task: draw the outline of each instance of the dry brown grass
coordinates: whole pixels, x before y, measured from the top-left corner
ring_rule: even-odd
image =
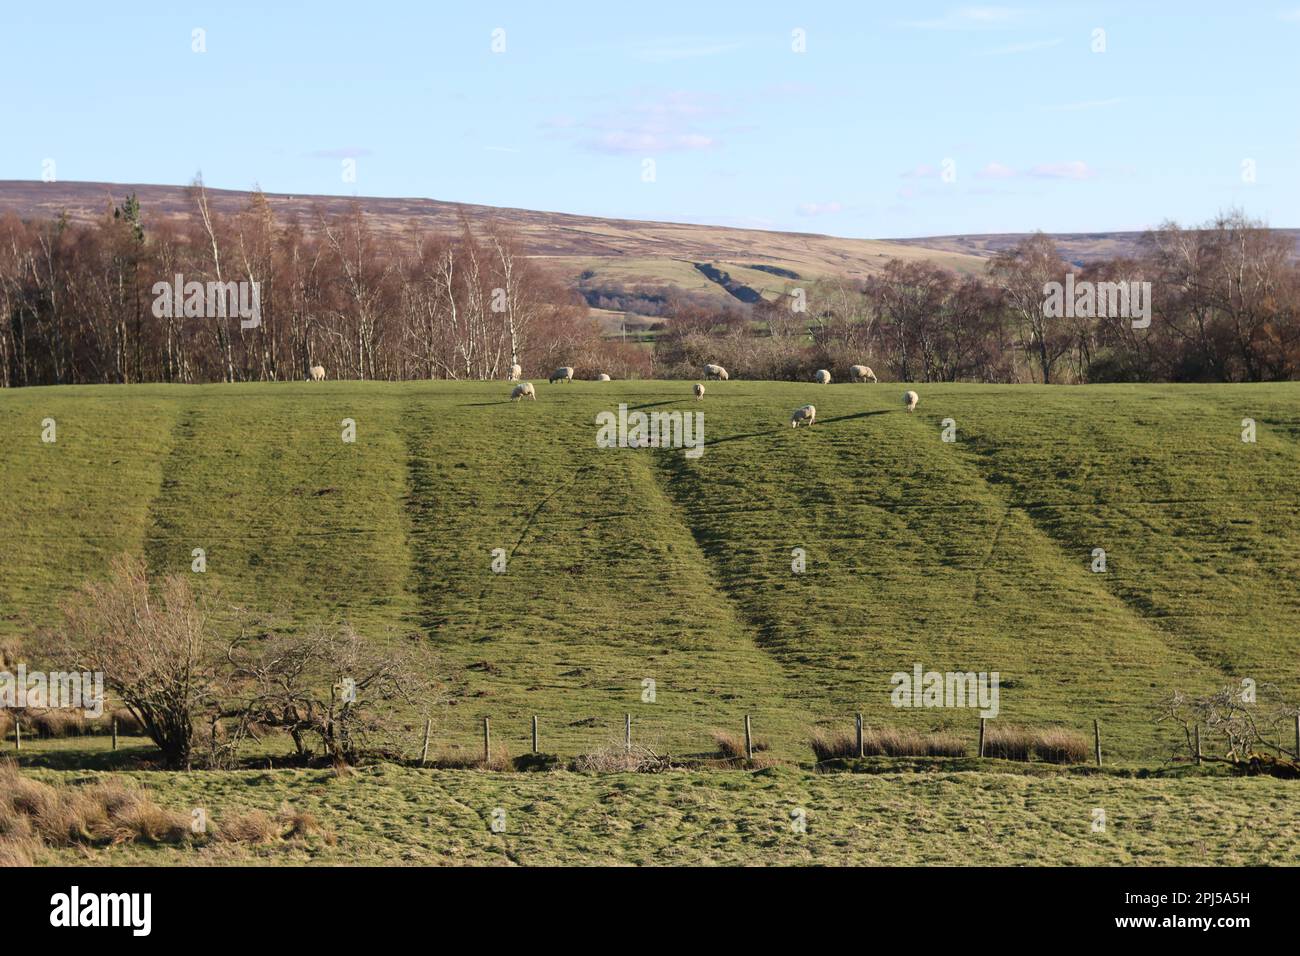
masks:
[[[1024,761],[1030,760],[1036,738],[1036,732],[1030,729],[1013,725],[1000,725],[990,722],[986,727],[984,756],[991,758]]]
[[[22,847],[30,841],[49,847],[96,846],[127,842],[182,844],[191,840],[188,816],[156,806],[143,792],[110,777],[87,785],[54,787],[24,775],[10,762],[0,764],[0,841],[15,860],[31,853]]]
[[[1061,764],[1086,762],[1090,756],[1090,744],[1087,738],[1081,733],[1060,728],[1049,728],[1039,732],[1035,742],[1035,751],[1039,759],[1047,762]]]
[[[911,730],[889,727],[863,728],[863,756],[880,756],[899,757],[932,756],[960,757],[966,754],[967,746],[961,738],[953,734],[943,732],[923,734]],[[856,731],[833,731],[818,729],[812,737],[811,745],[818,762],[835,759],[852,759],[858,756]]]
[[[0,639],[0,668],[6,669],[17,666],[23,659],[17,639],[11,638]]]
[[[254,810],[243,814],[234,815],[220,822],[216,829],[215,836],[217,840],[228,843],[236,843],[254,845],[263,845],[272,843],[280,836],[280,828],[270,815],[261,810]]]
[[[9,709],[0,709],[0,740],[4,740],[12,735],[15,721],[13,715]]]
[[[746,760],[746,752],[744,735],[722,730],[716,729],[711,732],[721,759],[730,760]],[[770,746],[767,741],[754,737],[752,741],[752,750],[755,755],[769,750]]]

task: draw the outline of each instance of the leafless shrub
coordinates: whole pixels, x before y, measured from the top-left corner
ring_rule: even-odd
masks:
[[[378,649],[347,626],[321,627],[304,634],[281,635],[258,641],[245,634],[230,645],[226,655],[232,667],[231,691],[224,707],[212,720],[213,752],[230,753],[256,728],[282,730],[290,736],[300,757],[316,751],[333,761],[352,762],[368,744],[400,729],[391,704],[399,701],[431,709],[444,699],[444,685],[432,678],[438,668],[431,653],[418,637],[393,650]],[[232,728],[224,741],[217,739],[221,719],[228,720]]]
[[[165,763],[172,768],[189,768],[193,758],[196,714],[216,703],[216,656],[207,610],[194,593],[187,579],[179,575],[168,575],[152,588],[142,559],[123,554],[113,560],[108,580],[85,585],[64,607],[65,626],[59,648],[74,663],[73,670],[104,673],[105,685],[124,702],[162,753]]]
[[[1200,728],[1201,761],[1225,763],[1247,772],[1264,772],[1287,776],[1300,775],[1300,754],[1281,743],[1293,727],[1297,714],[1297,707],[1261,699],[1277,692],[1271,685],[1259,685],[1250,695],[1240,686],[1229,685],[1211,694],[1198,696],[1177,691],[1160,703],[1154,722],[1174,725],[1179,732],[1171,753],[1171,760],[1194,760],[1197,756],[1196,736]]]
[[[628,750],[622,741],[612,741],[603,748],[578,756],[573,763],[574,770],[581,772],[610,773],[626,772],[639,773],[650,773],[661,772],[670,768],[672,764],[668,757],[660,755],[646,746],[634,745]]]

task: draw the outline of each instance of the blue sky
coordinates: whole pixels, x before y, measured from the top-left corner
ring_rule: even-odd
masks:
[[[0,7],[0,179],[40,179],[43,160],[54,159],[58,179],[185,184],[200,170],[210,186],[303,194],[412,196],[618,217],[713,223],[873,237],[1032,230],[1081,231],[1142,228],[1169,218],[1196,223],[1236,205],[1276,226],[1300,227],[1300,1],[1063,3],[972,5],[928,3],[407,3],[83,2],[18,4]],[[206,52],[192,51],[195,29],[202,29]],[[355,162],[355,182],[344,181],[344,160]],[[1105,52],[1093,52],[1097,29],[1104,30]],[[496,29],[504,30],[504,51],[492,50]],[[646,159],[654,161],[654,181],[643,179]]]

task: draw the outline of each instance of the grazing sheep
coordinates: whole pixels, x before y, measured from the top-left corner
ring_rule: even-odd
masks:
[[[863,365],[855,365],[850,367],[850,376],[851,380],[859,382],[863,381],[878,382],[877,377],[870,367]]]
[[[325,378],[325,371],[322,365],[312,365],[309,371],[311,381],[323,381]]]
[[[517,381],[521,378],[522,370],[520,365],[516,363],[511,366],[509,381]]]
[[[602,382],[606,382],[611,381],[610,375],[603,373],[599,373],[595,381]]]
[[[820,384],[829,384],[831,381],[831,376],[828,370],[823,369],[816,372],[814,378],[815,381]]]
[[[909,390],[904,393],[903,398],[906,409],[909,413],[913,412],[919,401],[919,396],[915,391]]]
[[[705,390],[704,386],[697,382],[693,387],[694,396],[696,400],[702,400]]]
[[[526,397],[534,401],[536,400],[535,390],[533,384],[525,382],[517,385],[512,389],[510,397],[511,402],[516,401]]]
[[[574,371],[573,367],[560,367],[555,370],[548,379],[548,383],[554,384],[557,381],[566,381],[571,382],[573,379]]]
[[[704,368],[707,377],[724,381],[728,380],[729,377],[726,369],[719,365],[707,364]]]
[[[815,419],[816,410],[814,406],[810,404],[796,409],[793,413],[791,419],[791,426],[797,428],[800,423],[806,423],[810,428]]]

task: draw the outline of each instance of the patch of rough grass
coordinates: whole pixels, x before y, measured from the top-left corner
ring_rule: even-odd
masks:
[[[746,752],[744,735],[718,729],[714,729],[712,733],[720,758],[727,760],[746,760]],[[755,755],[770,750],[770,744],[764,739],[752,737],[752,750]]]
[[[863,728],[862,756],[914,757],[919,756],[960,757],[966,754],[966,743],[955,734],[940,732],[925,734],[909,730],[887,727]],[[812,735],[811,746],[818,762],[845,758],[852,759],[858,756],[856,732],[834,731],[819,729]]]
[[[208,833],[194,833],[189,815],[161,807],[135,786],[111,777],[84,784],[51,785],[24,775],[9,761],[0,763],[0,865],[27,866],[43,848],[104,847],[130,843],[163,846],[203,845],[209,841]],[[319,839],[332,846],[337,838],[310,812],[284,805],[276,819],[260,810],[233,816],[215,828],[215,838],[220,842],[256,845],[287,841]]]

